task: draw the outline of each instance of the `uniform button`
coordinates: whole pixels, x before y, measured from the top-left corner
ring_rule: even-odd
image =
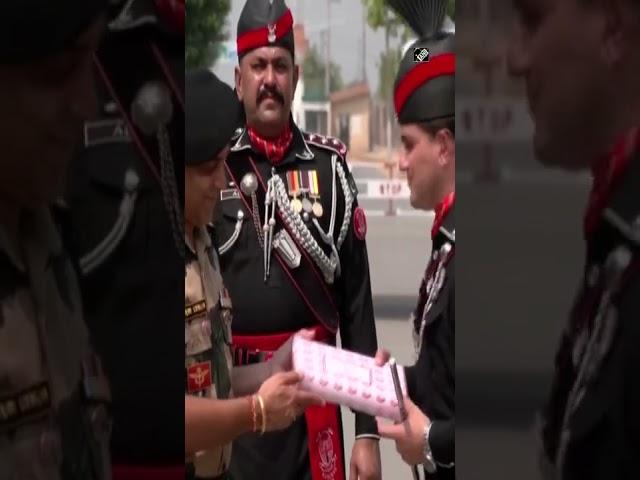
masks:
[[[137,173],[132,169],[128,169],[125,174],[125,188],[128,192],[132,192],[136,190],[139,184],[139,177]]]
[[[63,457],[61,441],[57,431],[47,430],[40,435],[40,452],[44,463],[51,466],[57,466],[61,464]]]

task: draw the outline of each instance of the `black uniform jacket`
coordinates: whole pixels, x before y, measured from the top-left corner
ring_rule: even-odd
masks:
[[[240,178],[221,195],[215,226],[223,276],[234,305],[233,335],[259,335],[294,331],[321,323],[334,331],[339,327],[343,348],[374,356],[377,346],[365,237],[355,232],[356,225],[363,234],[363,212],[357,212],[356,187],[344,157],[346,149],[342,143],[332,138],[304,133],[293,125],[293,142],[284,160],[274,169],[290,191],[286,172],[300,172],[308,178],[309,172],[316,172],[322,215],[318,218],[311,214],[306,221],[300,216],[320,248],[329,258],[331,250],[313,223],[315,217],[325,234],[330,230],[332,206],[335,198],[335,216],[333,238],[337,247],[343,225],[342,242],[339,246],[340,272],[331,284],[325,281],[315,265],[317,275],[307,277],[315,280],[301,284],[309,305],[294,286],[278,261],[272,256],[269,277],[265,283],[263,253],[256,231],[264,222],[264,202],[258,202],[259,216],[255,221],[245,202],[252,206],[251,198],[237,188]],[[284,432],[267,434],[262,437],[242,438],[233,445],[232,473],[241,478],[275,478],[295,480],[309,478],[306,427],[302,419]],[[252,150],[247,130],[239,129],[227,161],[228,165],[241,162],[249,168],[251,160],[265,183],[271,176],[271,167],[266,158]],[[373,418],[356,413],[356,434],[378,434]],[[344,184],[336,172],[334,192],[333,163],[342,167]],[[336,312],[335,318],[324,317],[319,302],[330,306],[323,310]],[[346,196],[353,196],[351,208],[346,208]],[[237,239],[233,240],[235,229],[240,222],[241,226]],[[309,269],[310,264],[303,261],[297,269]],[[277,216],[276,233],[283,227]],[[350,211],[345,223],[345,209]],[[313,314],[310,305],[321,318]]]
[[[74,249],[83,270],[81,286],[88,324],[112,384],[114,416],[112,450],[114,462],[132,464],[182,463],[184,459],[184,421],[180,413],[184,408],[184,389],[182,299],[184,265],[176,245],[176,240],[158,177],[159,167],[158,138],[137,132],[144,144],[153,170],[135,143],[125,116],[131,117],[131,103],[142,87],[152,81],[161,81],[167,86],[174,81],[177,92],[184,91],[184,37],[165,34],[162,26],[154,21],[154,10],[136,11],[136,17],[125,21],[127,25],[109,31],[99,52],[100,67],[96,66],[100,111],[98,117],[85,124],[85,145],[73,163],[68,202],[70,209]],[[179,97],[172,94],[173,116],[168,127],[177,185],[181,193],[184,183],[184,116]],[[153,2],[134,2],[134,6],[151,8]]]
[[[624,479],[637,478],[640,467],[640,192],[640,153],[637,149],[612,195],[597,227],[587,239],[587,253],[584,274],[568,326],[563,335],[556,359],[554,380],[545,413],[543,433],[544,454],[553,471],[561,470],[563,480]]]
[[[406,369],[407,382],[410,396],[414,402],[433,422],[430,433],[430,445],[437,468],[434,474],[427,474],[426,478],[449,479],[455,478],[455,312],[455,228],[454,207],[451,207],[433,241],[432,254],[421,285],[418,304],[414,316],[414,337],[419,338],[422,332],[417,363]]]

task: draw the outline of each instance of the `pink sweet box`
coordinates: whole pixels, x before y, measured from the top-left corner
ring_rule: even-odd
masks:
[[[330,403],[346,406],[356,411],[398,422],[402,421],[393,382],[391,371],[388,365],[382,367],[376,366],[373,358],[340,349],[296,336],[293,341],[292,351],[293,367],[295,371],[302,373],[304,377],[300,387],[317,394]],[[406,395],[406,382],[403,366],[396,365],[403,393]]]

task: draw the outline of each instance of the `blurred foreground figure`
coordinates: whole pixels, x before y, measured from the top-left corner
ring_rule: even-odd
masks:
[[[516,2],[519,18],[509,54],[509,67],[512,74],[524,78],[535,125],[534,146],[538,159],[546,165],[573,170],[592,169],[593,186],[584,221],[587,256],[580,288],[556,355],[554,380],[542,423],[543,467],[548,478],[573,480],[637,478],[640,467],[640,321],[640,93],[640,2],[633,0],[590,1],[586,0],[560,0],[555,2],[531,1]]]
[[[98,360],[90,348],[75,272],[60,236],[58,208],[54,207],[63,191],[69,165],[83,121],[94,115],[96,104],[92,65],[93,56],[104,30],[105,0],[76,0],[65,2],[31,0],[5,3],[0,7],[0,110],[0,266],[0,478],[40,480],[107,480],[111,478],[108,452],[110,391]]]
[[[94,72],[98,85],[98,112],[84,124],[84,145],[72,166],[72,177],[68,194],[70,236],[82,275],[81,286],[88,324],[112,386],[114,419],[111,445],[115,480],[184,479],[184,368],[180,361],[184,351],[182,288],[184,240],[183,236],[184,122],[184,1],[132,0],[111,3],[107,33],[94,61]]]

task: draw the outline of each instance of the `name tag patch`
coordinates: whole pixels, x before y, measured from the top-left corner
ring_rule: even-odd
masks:
[[[128,128],[124,120],[120,118],[113,118],[86,122],[84,126],[84,143],[86,147],[108,144],[121,143],[131,143],[131,139]]]
[[[223,201],[233,199],[240,199],[240,193],[238,189],[225,189],[220,191],[220,200]]]
[[[0,427],[22,420],[28,417],[36,416],[48,410],[51,404],[49,389],[47,383],[40,383],[12,396],[0,398]]]
[[[194,317],[206,312],[207,308],[205,299],[196,303],[189,305],[185,307],[185,320],[188,320]]]

